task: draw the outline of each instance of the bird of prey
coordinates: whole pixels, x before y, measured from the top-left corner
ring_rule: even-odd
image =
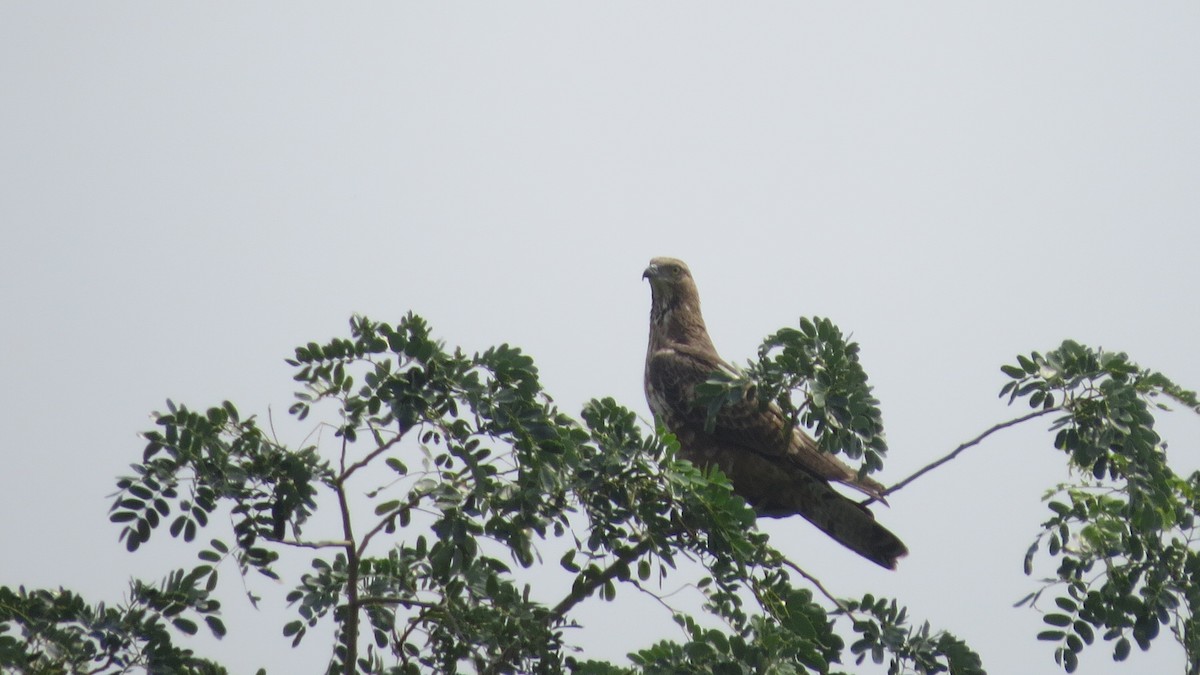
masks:
[[[711,431],[706,431],[706,406],[695,404],[696,388],[717,371],[736,372],[734,368],[720,358],[709,336],[701,312],[697,288],[687,265],[678,259],[659,257],[652,260],[642,276],[650,281],[652,296],[649,337],[644,383],[648,403],[656,419],[679,440],[681,457],[703,468],[717,465],[732,482],[733,489],[764,517],[783,517],[799,514],[852,551],[886,568],[895,569],[897,559],[907,554],[907,548],[895,535],[877,523],[868,508],[834,490],[829,483],[838,482],[880,500],[884,487],[870,478],[860,478],[854,470],[831,455],[820,450],[814,440],[799,429],[793,429],[780,408],[773,403],[764,408],[754,399],[721,407]]]

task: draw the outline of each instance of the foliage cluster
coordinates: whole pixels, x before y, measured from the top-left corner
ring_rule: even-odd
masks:
[[[1161,626],[1167,626],[1188,653],[1188,674],[1200,673],[1200,626],[1195,615],[1200,606],[1200,552],[1193,547],[1200,523],[1200,473],[1179,477],[1167,463],[1166,445],[1155,429],[1154,410],[1168,410],[1167,400],[1200,412],[1196,394],[1180,388],[1160,373],[1140,368],[1125,354],[1092,349],[1068,340],[1053,351],[1018,357],[1018,363],[1002,368],[1011,379],[1000,392],[1012,402],[1024,398],[1030,407],[1053,415],[1054,447],[1064,452],[1080,479],[1054,488],[1046,498],[1051,515],[1025,557],[1026,572],[1031,574],[1035,556],[1042,544],[1059,563],[1054,577],[1018,604],[1033,603],[1052,590],[1055,609],[1043,615],[1048,628],[1037,637],[1058,643],[1056,658],[1069,673],[1078,667],[1078,654],[1098,636],[1113,643],[1112,657],[1120,662],[1130,654],[1131,640],[1145,651],[1159,634]]]
[[[163,532],[196,545],[198,561],[154,586],[135,581],[126,604],[90,606],[70,591],[0,589],[0,666],[19,672],[92,672],[146,668],[156,672],[224,672],[176,645],[172,630],[191,635],[203,624],[219,638],[225,630],[214,593],[230,570],[245,584],[257,573],[276,580],[282,557],[306,557],[308,569],[287,596],[294,615],[280,628],[295,645],[322,621],[336,626],[328,673],[511,672],[550,673],[828,673],[847,661],[886,663],[890,672],[983,674],[980,658],[954,635],[911,623],[903,604],[888,598],[837,599],[774,547],[720,472],[705,473],[680,458],[669,433],[646,434],[634,414],[610,399],[589,401],[579,419],[561,412],[542,388],[532,359],[507,344],[470,355],[434,340],[425,321],[411,313],[395,325],[355,317],[348,337],[300,346],[289,362],[302,389],[290,411],[300,421],[315,413],[318,433],[292,448],[227,402],[201,410],[168,402],[130,475],[119,479],[110,515],[128,551],[138,551]],[[1193,610],[1200,598],[1200,559],[1191,547],[1200,477],[1179,478],[1169,470],[1151,412],[1163,397],[1197,409],[1196,396],[1114,354],[1067,343],[1053,352],[1019,358],[1001,395],[1029,401],[1035,412],[988,430],[947,457],[1016,422],[1052,414],[1055,443],[1084,474],[1078,484],[1060,486],[1049,503],[1052,515],[1028,556],[1027,569],[1043,543],[1060,562],[1056,575],[1026,600],[1031,604],[1054,595],[1041,638],[1058,642],[1057,659],[1070,672],[1096,635],[1113,642],[1115,659],[1129,654],[1129,637],[1145,649],[1166,624],[1196,664],[1200,643]],[[702,393],[711,413],[747,397],[778,404],[795,422],[812,430],[822,448],[859,461],[863,474],[880,468],[887,449],[880,414],[853,344],[829,320],[817,318],[769,336],[744,375],[715,374]],[[579,602],[636,591],[671,607],[658,590],[668,581],[697,589],[705,616],[672,610],[681,637],[636,649],[624,665],[579,658],[567,638]],[[570,578],[570,591],[547,602],[527,581],[526,568],[559,569]],[[313,533],[317,509],[333,509],[339,528]]]

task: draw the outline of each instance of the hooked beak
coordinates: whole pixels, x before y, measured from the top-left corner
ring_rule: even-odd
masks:
[[[651,264],[643,271],[642,279],[651,279],[655,277],[658,273],[658,269],[657,265]]]

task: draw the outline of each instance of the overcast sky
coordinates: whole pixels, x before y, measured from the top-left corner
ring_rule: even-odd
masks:
[[[856,339],[882,405],[892,450],[882,480],[894,482],[993,424],[1017,415],[995,397],[1014,354],[1052,348],[1065,338],[1124,351],[1189,388],[1200,387],[1196,349],[1200,186],[1200,5],[1193,2],[813,3],[281,3],[21,2],[0,2],[0,319],[4,469],[0,474],[0,584],[74,588],[93,600],[118,600],[131,574],[150,578],[194,561],[194,552],[161,540],[130,556],[105,518],[115,477],[141,456],[140,432],[167,397],[199,407],[230,398],[247,414],[275,411],[282,437],[299,441],[308,429],[284,420],[293,387],[284,359],[297,344],[344,334],[352,312],[394,321],[411,309],[429,319],[438,335],[471,351],[507,341],[534,355],[550,393],[570,413],[592,397],[610,395],[647,416],[641,385],[650,295],[640,273],[653,255],[683,257],[698,281],[712,338],[727,359],[744,363],[764,336],[804,315],[829,316]],[[899,493],[879,516],[913,551],[892,574],[858,559],[798,519],[765,523],[778,547],[841,595],[884,594],[970,642],[992,673],[1055,673],[1051,646],[1034,640],[1041,618],[1011,604],[1037,586],[1021,572],[1022,555],[1048,513],[1038,499],[1067,473],[1044,430],[1008,431]],[[231,635],[196,647],[238,671],[319,672],[329,648],[316,636],[296,651],[281,636],[278,609],[250,610],[228,570],[225,616]],[[677,633],[663,612],[586,604],[587,628],[569,636],[597,656],[614,657]],[[1165,637],[1120,669],[1104,645],[1084,654],[1081,673],[1182,672],[1182,652]],[[1180,472],[1199,466],[1200,420],[1178,413],[1163,426]]]

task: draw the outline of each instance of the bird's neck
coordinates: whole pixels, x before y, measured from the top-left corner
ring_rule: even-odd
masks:
[[[656,297],[652,303],[651,314],[650,351],[654,351],[676,345],[682,344],[715,351],[708,333],[700,308],[698,297],[690,294],[679,294],[671,297]]]

